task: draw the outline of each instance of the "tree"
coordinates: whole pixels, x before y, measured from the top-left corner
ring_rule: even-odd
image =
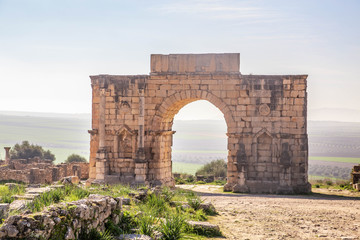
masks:
[[[196,175],[212,176],[219,177],[226,177],[227,175],[227,163],[222,159],[217,159],[219,160],[214,160],[209,163],[206,164],[199,169],[196,173]]]
[[[66,163],[81,162],[87,162],[86,158],[83,157],[77,154],[73,154],[69,156],[68,157],[65,162]]]
[[[20,144],[15,144],[13,148],[10,151],[10,158],[13,159],[27,159],[37,157],[44,159],[53,161],[56,159],[54,154],[52,154],[50,150],[45,151],[41,146],[32,144],[31,145],[28,141],[24,141]]]

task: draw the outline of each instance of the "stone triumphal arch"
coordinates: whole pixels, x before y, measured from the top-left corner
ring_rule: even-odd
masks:
[[[307,112],[306,75],[242,75],[239,71],[240,61],[238,53],[229,54],[189,54],[151,55],[151,73],[147,75],[103,75],[91,76],[92,88],[92,122],[90,154],[90,181],[113,183],[131,183],[174,186],[172,174],[171,149],[173,133],[172,128],[174,115],[185,105],[196,100],[207,100],[222,111],[227,125],[228,147],[228,168],[226,190],[237,192],[301,193],[310,191],[307,174],[308,163]]]

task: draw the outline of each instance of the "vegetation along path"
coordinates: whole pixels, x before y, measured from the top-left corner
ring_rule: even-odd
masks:
[[[360,194],[346,191],[322,189],[313,189],[314,193],[309,195],[274,195],[236,194],[222,193],[222,186],[198,185],[180,185],[176,187],[179,187],[193,190],[201,195],[203,200],[212,202],[219,213],[219,216],[214,217],[209,221],[219,225],[226,239],[317,239],[360,239]]]

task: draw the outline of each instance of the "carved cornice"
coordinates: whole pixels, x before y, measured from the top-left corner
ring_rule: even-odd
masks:
[[[175,131],[166,130],[156,131],[150,131],[152,130],[148,131],[147,132],[148,135],[157,136],[173,135],[173,134],[177,132]]]
[[[98,135],[98,129],[91,129],[93,130],[88,130],[88,133],[92,136],[96,135],[97,133]]]
[[[111,135],[120,135],[126,133],[128,135],[136,135],[138,134],[138,130],[132,130],[126,125],[124,125],[119,128],[110,129],[106,130],[106,134]]]

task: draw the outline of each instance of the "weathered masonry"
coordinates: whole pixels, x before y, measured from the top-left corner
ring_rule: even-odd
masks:
[[[151,55],[151,75],[105,75],[91,76],[92,86],[92,118],[90,167],[90,181],[133,183],[157,185],[174,185],[172,174],[171,149],[173,133],[172,128],[174,115],[185,105],[196,100],[207,100],[220,109],[224,116],[227,125],[228,147],[228,168],[226,190],[237,192],[302,193],[310,191],[307,174],[308,166],[307,111],[306,75],[242,75],[239,71],[240,62],[238,53],[228,54],[189,54]]]

